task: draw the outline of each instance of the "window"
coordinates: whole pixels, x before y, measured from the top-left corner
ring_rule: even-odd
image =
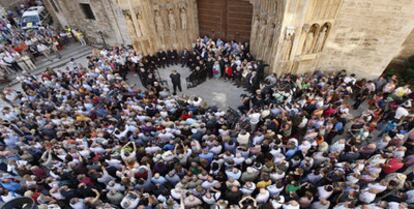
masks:
[[[86,18],[89,19],[95,20],[95,17],[93,12],[90,6],[90,4],[84,3],[80,3],[80,6]]]
[[[33,22],[31,23],[36,23],[40,21],[38,16],[36,15],[32,15],[34,16],[25,16],[22,18],[22,22],[24,23]]]
[[[55,12],[59,12],[59,10],[55,2],[55,0],[50,0],[50,2],[52,6],[55,11]]]

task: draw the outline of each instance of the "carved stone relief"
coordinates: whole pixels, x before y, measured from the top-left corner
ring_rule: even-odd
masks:
[[[272,52],[274,48],[273,43],[274,35],[276,32],[276,30],[277,28],[275,23],[270,23],[268,27],[269,27],[268,32],[265,39],[264,43],[265,49],[265,57],[269,57],[270,60],[271,58]]]
[[[129,10],[124,10],[122,11],[127,25],[128,32],[132,37],[132,39],[135,39],[137,36],[133,22],[131,15]]]
[[[164,28],[164,27],[161,15],[159,10],[157,8],[155,11],[154,9],[155,23],[155,27],[157,32],[159,33],[163,32]]]
[[[127,26],[128,24],[128,29],[129,33],[135,37],[141,37],[143,35],[141,29],[138,24],[134,24],[133,18],[130,11],[128,10],[123,10],[123,14],[125,18],[126,22]]]
[[[181,29],[186,30],[187,28],[187,18],[186,9],[185,7],[181,7],[180,10],[180,15]]]
[[[168,14],[169,25],[169,29],[172,31],[176,30],[176,23],[174,15],[174,13],[173,9],[169,9]]]
[[[290,28],[286,28],[285,36],[284,37],[282,46],[281,50],[280,54],[281,52],[280,60],[289,60],[289,59],[291,55],[294,39],[294,31],[289,29]]]
[[[256,15],[254,19],[254,20],[252,28],[252,34],[251,37],[252,35],[251,39],[253,43],[254,42],[256,41],[257,31],[259,31],[260,25],[260,16]]]
[[[258,37],[256,41],[257,45],[261,46],[258,48],[263,50],[259,52],[262,57],[263,53],[264,50],[263,49],[262,47],[264,43],[264,39],[266,35],[267,24],[267,20],[266,19],[262,19],[260,27],[260,30],[258,30],[259,34],[258,33]]]
[[[135,15],[137,22],[137,27],[136,29],[139,37],[143,36],[145,35],[144,30],[145,27],[144,26],[142,12],[138,9],[140,8],[136,8],[135,11]]]

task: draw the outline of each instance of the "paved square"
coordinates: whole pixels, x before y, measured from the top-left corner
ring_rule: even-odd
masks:
[[[172,85],[171,80],[169,77],[173,70],[177,70],[177,71],[181,76],[181,81],[183,92],[177,92],[178,95],[199,96],[210,105],[216,105],[220,108],[226,109],[228,107],[237,108],[240,104],[240,94],[247,92],[242,88],[237,88],[231,81],[227,81],[223,78],[219,79],[208,79],[203,83],[193,88],[188,89],[187,84],[185,79],[189,76],[191,72],[189,68],[178,65],[174,65],[166,68],[158,69],[158,70],[162,79],[168,81],[168,85],[172,93]]]

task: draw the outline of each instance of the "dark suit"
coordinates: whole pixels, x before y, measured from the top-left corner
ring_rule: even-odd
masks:
[[[188,63],[190,56],[189,52],[185,50],[185,51],[182,52],[181,57],[181,67],[187,66],[188,64]]]
[[[181,84],[181,77],[179,73],[173,73],[171,74],[170,75],[171,81],[173,85],[173,93],[175,96],[177,88],[178,88],[180,92],[182,91]]]

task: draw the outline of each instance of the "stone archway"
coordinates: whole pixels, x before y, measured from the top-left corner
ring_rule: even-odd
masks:
[[[226,40],[234,40],[244,42],[250,40],[252,16],[253,14],[253,5],[247,0],[197,0],[198,10],[199,30],[200,36],[206,35],[215,38],[220,38]]]

